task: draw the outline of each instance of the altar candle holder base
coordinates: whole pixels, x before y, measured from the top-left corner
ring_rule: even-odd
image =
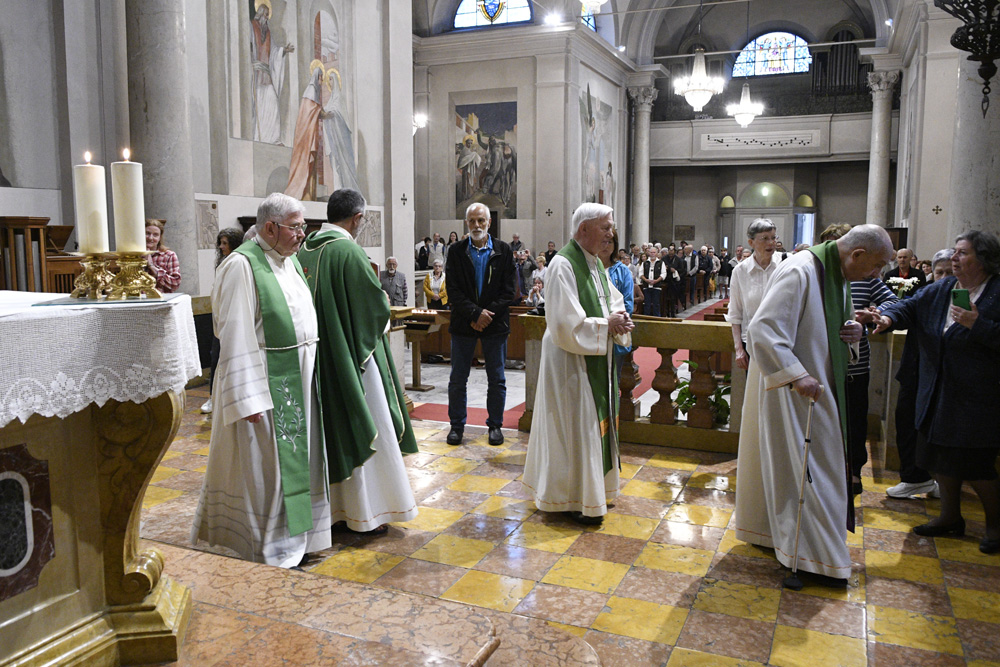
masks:
[[[99,300],[104,298],[104,293],[115,276],[107,270],[109,259],[114,256],[109,253],[89,253],[81,255],[80,263],[84,268],[84,272],[77,277],[74,283],[74,290],[69,295],[73,298],[92,300]]]
[[[161,294],[155,287],[156,281],[150,274],[145,271],[149,251],[128,251],[117,253],[117,263],[119,267],[119,271],[107,288],[107,300],[119,300],[145,298],[162,298]]]

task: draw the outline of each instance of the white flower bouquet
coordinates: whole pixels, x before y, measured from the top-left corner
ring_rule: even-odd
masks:
[[[901,298],[914,290],[919,282],[917,278],[910,278],[892,277],[887,280],[888,285],[895,293],[897,297]]]

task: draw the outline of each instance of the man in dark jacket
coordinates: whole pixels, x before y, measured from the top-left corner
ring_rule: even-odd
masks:
[[[488,232],[491,221],[490,212],[485,205],[476,202],[467,209],[466,215],[469,237],[455,244],[448,255],[445,276],[451,314],[449,329],[451,337],[451,374],[449,384],[449,418],[452,426],[446,442],[452,445],[461,445],[467,414],[466,404],[467,384],[476,343],[481,342],[488,382],[487,398],[489,445],[503,444],[502,426],[506,392],[504,368],[509,330],[509,309],[515,292],[515,267],[510,246],[504,242],[490,237]]]
[[[889,284],[889,280],[893,278],[916,279],[916,283],[913,287],[902,294],[903,299],[912,296],[919,289],[925,286],[926,282],[926,278],[921,270],[910,267],[913,252],[907,248],[902,248],[897,251],[896,256],[897,266],[885,274],[884,280],[892,290],[894,285]]]

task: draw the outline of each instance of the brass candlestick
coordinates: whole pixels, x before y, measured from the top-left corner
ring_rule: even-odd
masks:
[[[114,278],[113,274],[108,271],[108,260],[114,256],[109,253],[93,253],[81,254],[73,253],[81,257],[80,262],[85,271],[77,277],[74,283],[74,289],[71,293],[70,297],[91,300],[98,300],[103,299],[105,290]]]
[[[162,298],[161,293],[155,288],[156,280],[144,270],[147,263],[147,256],[152,254],[148,251],[126,251],[117,253],[117,263],[119,267],[119,271],[107,288],[107,300],[121,300],[131,298]]]

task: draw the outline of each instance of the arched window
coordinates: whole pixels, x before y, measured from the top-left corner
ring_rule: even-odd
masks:
[[[580,22],[587,26],[592,30],[596,32],[597,31],[596,20],[594,14],[590,11],[583,7],[581,10]]]
[[[455,13],[454,28],[465,28],[486,27],[494,25],[531,22],[532,14],[528,0],[463,0]]]
[[[808,72],[812,61],[812,57],[806,42],[802,37],[786,32],[771,32],[757,37],[744,47],[737,58],[733,68],[733,77],[758,76]]]

